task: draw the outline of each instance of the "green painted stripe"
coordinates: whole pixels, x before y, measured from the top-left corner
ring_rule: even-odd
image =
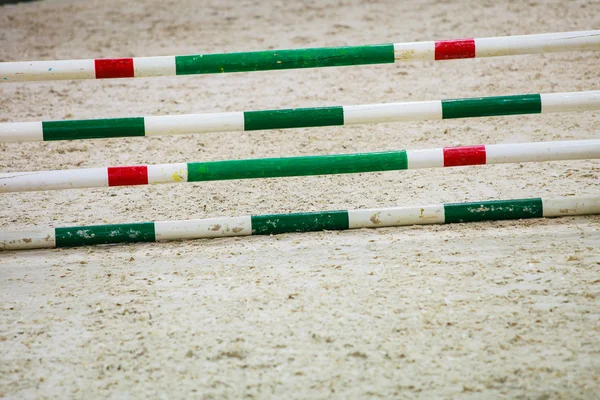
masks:
[[[356,173],[408,169],[408,162],[406,150],[390,152],[346,154],[336,155],[278,158],[273,158],[208,162],[188,163],[188,182],[239,179],[247,179],[279,177]]]
[[[104,138],[139,136],[145,136],[144,117],[136,117],[134,118],[100,119],[88,120],[52,121],[42,122],[44,141]]]
[[[323,212],[284,214],[260,215],[251,217],[252,231],[252,235],[262,235],[277,234],[293,232],[304,232],[328,230],[344,230],[349,229],[348,211],[325,211]]]
[[[343,107],[339,106],[332,107],[306,108],[275,110],[253,111],[248,111],[244,112],[244,126],[245,131],[269,129],[280,129],[306,127],[344,125]]]
[[[541,98],[539,94],[528,94],[526,95],[504,96],[471,98],[442,100],[442,109],[443,119],[477,117],[506,115],[529,114],[541,113]]]
[[[500,200],[496,201],[488,201],[469,203],[450,203],[444,205],[445,215],[445,223],[451,223],[470,222],[494,220],[522,219],[529,218],[539,218],[543,217],[542,198],[532,198],[530,199]]]
[[[56,240],[56,247],[66,247],[105,244],[127,243],[140,242],[155,242],[155,228],[153,222],[144,222],[142,223],[119,224],[73,227],[55,228]]]
[[[394,44],[380,44],[376,45],[318,48],[245,52],[221,54],[175,56],[176,75],[222,73],[304,68],[335,67],[339,66],[394,63]]]

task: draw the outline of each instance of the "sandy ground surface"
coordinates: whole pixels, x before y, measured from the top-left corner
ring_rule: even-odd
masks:
[[[11,398],[224,398],[596,398],[600,390],[600,217],[570,218],[282,235],[0,254],[0,396]],[[600,7],[597,1],[270,1],[185,1],[51,0],[0,7],[0,59],[4,61],[162,55],[478,37],[591,29],[600,27]],[[1,122],[211,112],[600,89],[600,54],[589,52],[430,63],[125,80],[3,84],[0,88]],[[0,196],[0,229],[6,229],[334,209],[345,209],[506,198],[598,194],[600,162],[577,161],[469,168],[141,187],[10,194]],[[70,142],[0,144],[0,165],[2,172],[368,151],[491,143],[597,138],[600,130],[599,112],[360,126]]]

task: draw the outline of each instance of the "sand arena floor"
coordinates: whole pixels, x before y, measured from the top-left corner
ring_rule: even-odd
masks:
[[[9,398],[458,398],[594,398],[600,391],[600,216],[300,234],[5,253],[0,254],[0,395]],[[598,29],[600,6],[597,1],[270,1],[48,0],[0,7],[0,61],[164,55],[378,43]],[[336,105],[600,89],[600,51],[441,62],[142,79],[1,84],[0,121],[5,122],[193,113]],[[600,162],[578,161],[178,185],[8,194],[0,196],[0,229],[74,225],[423,204],[491,199],[599,194]],[[66,142],[0,144],[0,165],[2,172],[337,153],[477,144],[598,138],[600,130],[600,112],[572,113],[287,130]]]

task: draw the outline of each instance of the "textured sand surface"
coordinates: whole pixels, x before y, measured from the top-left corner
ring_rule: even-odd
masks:
[[[378,398],[596,398],[600,390],[600,217],[570,218],[282,235],[73,249],[0,253],[0,395],[9,398]],[[0,7],[0,61],[165,55],[511,35],[600,28],[600,4],[596,1],[271,1],[49,0]],[[251,110],[600,89],[600,51],[429,63],[121,80],[20,83],[0,85],[0,121],[7,122]],[[0,196],[0,229],[211,217],[544,196],[599,195],[600,162],[578,161],[330,176],[220,182],[181,185],[8,194]],[[599,138],[600,112],[573,113],[322,128],[68,142],[0,144],[0,168],[3,172],[84,167],[410,149],[459,145]]]

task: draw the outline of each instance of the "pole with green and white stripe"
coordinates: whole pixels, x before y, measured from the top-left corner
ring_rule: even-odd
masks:
[[[425,120],[434,120],[509,115],[583,111],[600,109],[600,90],[592,91],[467,98],[429,101],[304,108],[235,112],[100,119],[4,123],[0,123],[0,142],[49,141],[185,134],[236,131],[246,131],[331,126]]]
[[[167,241],[174,240],[256,235],[271,235],[284,233],[388,227],[423,224],[442,224],[553,217],[600,214],[600,197],[565,197],[552,199],[536,198],[455,203],[410,207],[393,207],[387,208],[263,215],[155,222],[149,222],[39,229],[25,232],[0,232],[0,250],[18,250],[42,248],[55,248],[91,245]]]

